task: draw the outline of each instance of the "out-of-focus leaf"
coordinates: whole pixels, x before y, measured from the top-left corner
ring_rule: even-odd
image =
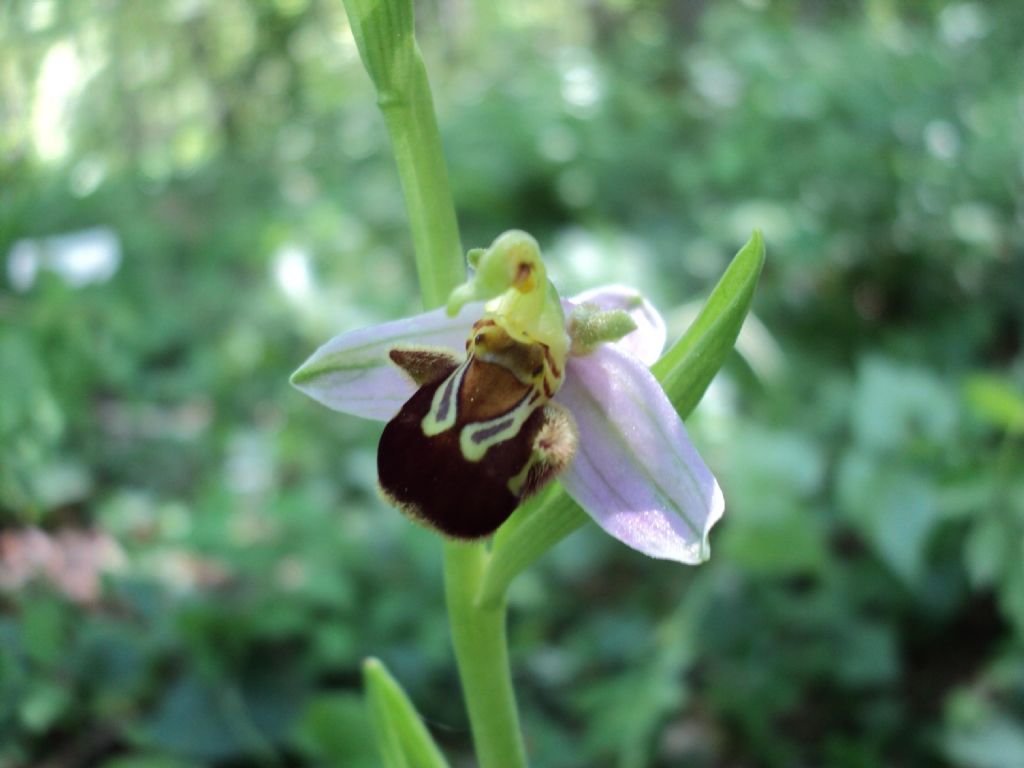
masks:
[[[73,700],[71,693],[66,687],[55,682],[44,682],[32,688],[28,694],[20,703],[20,713],[21,719],[26,728],[35,733],[40,733],[53,726],[66,711]]]
[[[822,526],[805,512],[791,510],[768,521],[763,519],[740,523],[723,531],[718,553],[739,567],[754,574],[779,575],[820,572],[827,567],[828,557]]]
[[[114,758],[103,762],[99,768],[200,768],[201,764],[161,755],[137,754]]]
[[[202,760],[220,760],[249,753],[262,744],[261,737],[253,734],[246,717],[240,722],[233,720],[224,691],[218,686],[204,682],[194,677],[184,677],[168,689],[155,713],[144,727],[142,739],[145,744],[187,757]]]
[[[53,598],[45,596],[41,596],[34,599],[28,600],[24,606],[22,615],[24,636],[23,645],[30,657],[45,667],[49,667],[56,663],[62,656],[68,628],[67,617],[60,602]]]
[[[51,487],[48,475],[56,461],[54,448],[65,427],[65,416],[55,398],[42,361],[30,342],[31,336],[4,327],[0,332],[0,462],[0,514],[5,506],[24,521],[32,520],[55,504],[80,497],[80,488],[89,481],[78,466],[69,492],[58,485],[66,476],[57,476],[58,484]]]
[[[663,721],[673,712],[680,712],[685,706],[691,694],[684,675],[694,662],[695,651],[694,636],[696,618],[706,595],[701,591],[689,592],[680,606],[656,627],[655,631],[635,645],[645,644],[639,663],[613,677],[594,683],[579,696],[579,705],[590,723],[586,740],[594,749],[617,755],[617,764],[623,768],[642,768],[651,764],[658,745],[654,737]],[[691,754],[676,760],[681,763],[690,763]],[[691,745],[699,750],[701,745]]]
[[[920,442],[943,443],[951,440],[957,425],[957,407],[955,399],[943,382],[935,375],[923,369],[909,366],[878,357],[870,357],[861,363],[852,413],[852,425],[857,442],[867,449],[895,451],[911,449]]]
[[[729,446],[728,452],[731,457],[720,480],[729,493],[730,524],[723,527],[718,551],[725,560],[753,573],[776,575],[819,572],[827,567],[826,529],[817,515],[815,497],[821,490],[825,470],[820,448],[797,432],[771,431],[755,427],[743,428],[742,438]]]
[[[965,565],[975,587],[983,588],[992,586],[1003,573],[1005,568],[1015,560],[1015,550],[1020,550],[1012,535],[1007,535],[1007,524],[996,515],[989,514],[977,522],[968,535],[964,549]]]
[[[305,754],[325,765],[348,766],[352,768],[377,768],[379,761],[369,719],[362,697],[354,693],[323,694],[312,699],[296,724],[292,739]]]
[[[977,374],[966,381],[964,391],[968,404],[975,416],[1000,429],[1015,433],[1024,431],[1024,394],[1007,379],[996,375],[988,374]]]
[[[387,768],[446,768],[447,763],[413,705],[397,682],[378,659],[367,659],[363,665],[364,680],[368,708],[380,755]]]
[[[947,718],[950,722],[944,739],[945,751],[949,759],[957,766],[964,768],[1005,768],[1020,764],[1024,751],[1024,724],[1018,719],[985,701],[979,700],[975,693],[967,692],[955,697],[948,709]]]
[[[853,624],[840,641],[837,656],[836,674],[839,680],[850,687],[859,688],[873,688],[891,683],[901,671],[899,654],[895,633],[890,626],[880,623],[865,623]]]
[[[850,453],[839,467],[838,490],[839,500],[847,520],[869,540],[877,553],[893,571],[910,584],[917,584],[923,574],[927,544],[932,533],[941,519],[936,490],[928,478],[913,472],[880,464],[867,453]]]
[[[146,746],[158,747],[174,755],[198,760],[219,760],[241,756],[257,756],[270,754],[274,746],[284,741],[301,710],[302,698],[286,668],[269,670],[244,682],[240,689],[230,681],[213,681],[189,675],[179,678],[168,690],[154,713],[141,729],[141,740]]]

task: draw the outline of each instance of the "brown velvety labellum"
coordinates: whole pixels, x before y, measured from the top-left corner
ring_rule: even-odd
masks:
[[[536,439],[545,423],[544,408],[536,407],[515,434],[490,446],[480,460],[467,461],[459,444],[463,427],[502,415],[532,393],[503,366],[472,359],[454,399],[457,408],[454,426],[432,436],[425,435],[423,424],[439,388],[449,385],[456,364],[446,361],[440,376],[420,387],[385,428],[378,447],[378,474],[381,488],[391,501],[410,517],[451,537],[462,539],[477,539],[493,533],[513,512],[523,496],[510,491],[509,483],[530,462]]]

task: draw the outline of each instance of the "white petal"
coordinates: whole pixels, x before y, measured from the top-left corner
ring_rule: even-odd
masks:
[[[342,334],[325,343],[292,375],[291,381],[299,390],[332,409],[365,418],[385,421],[391,419],[416,389],[414,382],[389,359],[388,351],[397,346],[421,346],[445,349],[460,355],[464,354],[465,342],[474,322],[483,315],[483,303],[466,304],[455,317],[449,317],[443,308],[418,315]]]
[[[612,285],[590,290],[573,297],[570,304],[594,303],[602,310],[622,309],[626,311],[637,325],[637,329],[612,344],[632,355],[649,367],[660,357],[666,343],[666,327],[661,315],[637,290],[619,285]]]
[[[690,442],[683,423],[654,377],[639,360],[606,344],[585,357],[569,359],[566,380],[556,398],[571,410],[580,429],[577,457],[560,478],[567,492],[611,535],[649,556],[695,565],[709,558],[708,532],[724,512],[724,501],[719,485]]]

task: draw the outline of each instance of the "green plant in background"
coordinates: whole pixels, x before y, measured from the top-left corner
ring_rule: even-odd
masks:
[[[689,442],[679,414],[691,411],[734,343],[749,306],[765,254],[759,234],[742,251],[692,328],[663,357],[664,323],[643,296],[620,289],[598,290],[568,302],[569,314],[547,275],[536,241],[525,233],[510,230],[488,247],[468,253],[473,275],[459,286],[455,218],[429,86],[415,39],[412,0],[348,0],[346,7],[364,65],[374,83],[397,160],[410,219],[423,299],[428,309],[446,302],[446,309],[342,335],[322,346],[292,377],[293,384],[327,406],[356,415],[389,420],[378,449],[378,473],[384,495],[411,518],[444,534],[445,581],[450,626],[478,758],[483,768],[526,765],[506,650],[504,590],[515,573],[563,538],[573,528],[563,520],[568,502],[560,497],[522,509],[504,536],[501,527],[521,502],[559,475],[566,493],[610,534],[645,554],[696,565],[709,557],[708,532],[723,512],[722,490]],[[388,766],[437,766],[443,762],[394,680],[374,660],[367,668],[368,694],[382,756]],[[653,364],[665,390],[646,368]],[[490,549],[483,539],[498,532]]]
[[[539,493],[502,526],[478,592],[480,607],[508,600],[509,657],[531,760],[547,768],[705,768],[735,762],[769,767],[914,765],[1006,768],[1024,744],[1024,455],[1020,424],[1024,389],[1019,77],[1024,5],[1017,1],[691,3],[687,0],[598,0],[581,6],[471,0],[417,4],[418,32],[433,86],[462,239],[483,245],[512,223],[537,236],[553,281],[568,297],[607,282],[633,284],[664,311],[669,339],[685,334],[736,246],[762,225],[774,252],[757,286],[757,314],[686,427],[721,484],[730,510],[713,534],[714,557],[698,569],[638,556],[596,527],[557,483]],[[469,761],[472,745],[446,621],[439,541],[379,502],[374,479],[379,423],[327,414],[286,383],[303,353],[338,332],[416,313],[418,289],[398,179],[342,4],[332,0],[110,2],[106,0],[9,0],[0,20],[0,420],[0,766],[41,765],[70,759],[104,768],[269,764],[379,766],[361,689],[360,661],[378,655],[410,694],[452,764]],[[120,265],[83,284],[64,253],[69,240],[100,227],[120,240]],[[534,533],[539,524],[575,534],[551,550]],[[695,377],[711,359],[695,345],[683,373]],[[466,277],[461,245],[455,244],[452,284]]]

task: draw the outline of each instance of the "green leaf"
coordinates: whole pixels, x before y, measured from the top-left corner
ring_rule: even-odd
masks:
[[[71,693],[66,687],[56,682],[42,681],[31,689],[28,694],[20,703],[19,707],[22,724],[32,733],[41,733],[52,727],[67,711],[73,700]]]
[[[388,768],[446,768],[447,763],[411,702],[397,682],[378,659],[370,658],[364,662],[363,668],[368,708],[384,766]]]
[[[41,596],[26,602],[23,611],[22,627],[24,647],[33,661],[46,668],[56,665],[62,657],[65,650],[68,617],[59,601],[49,596]]]
[[[934,371],[871,354],[858,364],[857,389],[849,410],[854,441],[861,447],[877,454],[886,453],[893,456],[905,455],[916,446],[929,444],[944,445],[955,441],[959,433],[960,410],[948,384]]]
[[[1024,754],[1024,731],[1018,718],[975,690],[968,689],[956,692],[946,704],[946,725],[942,740],[947,757],[953,765],[965,768],[1001,768],[1005,766],[1018,765],[1020,755]]]
[[[163,751],[178,757],[209,762],[247,758],[251,760],[266,759],[286,740],[303,708],[305,697],[302,683],[291,665],[280,664],[254,670],[241,680],[185,673],[168,687],[152,714],[147,718],[137,735],[140,746]]]
[[[895,465],[892,460],[883,460],[865,451],[850,451],[838,465],[837,502],[842,513],[873,547],[877,555],[910,587],[919,586],[926,574],[927,550],[931,537],[941,522],[938,491],[932,478],[928,474]]]
[[[652,371],[661,383],[680,416],[685,419],[696,406],[733,346],[749,310],[765,258],[765,246],[760,232],[755,231],[751,239],[737,254],[712,292],[700,314],[688,330],[652,367]],[[503,597],[512,580],[548,550],[590,519],[559,486],[519,508],[498,532],[477,600],[483,606],[495,606]]]
[[[1024,394],[1007,378],[992,374],[978,374],[969,378],[964,387],[965,395],[971,411],[976,417],[995,427],[1014,433],[1024,432]]]
[[[964,542],[964,564],[972,585],[976,589],[991,588],[1012,566],[1015,560],[1015,552],[1019,546],[1013,533],[1013,524],[1007,522],[1000,514],[989,514],[977,521],[970,530]]]
[[[100,768],[199,768],[200,764],[189,761],[183,761],[175,758],[159,755],[136,754],[117,757],[103,763]]]
[[[339,692],[320,695],[310,701],[305,711],[293,731],[291,741],[299,748],[312,764],[328,766],[345,766],[349,768],[375,768],[380,765],[367,711],[362,696],[354,692]]]
[[[652,366],[652,372],[661,383],[676,409],[684,419],[696,406],[733,347],[750,307],[765,258],[765,248],[761,232],[755,231],[748,243],[739,251],[712,292],[700,314],[684,335]]]
[[[210,761],[222,760],[248,753],[248,740],[235,727],[223,703],[223,694],[217,686],[193,676],[186,676],[172,683],[162,698],[152,716],[148,718],[139,734],[142,746],[166,750],[182,757]]]

